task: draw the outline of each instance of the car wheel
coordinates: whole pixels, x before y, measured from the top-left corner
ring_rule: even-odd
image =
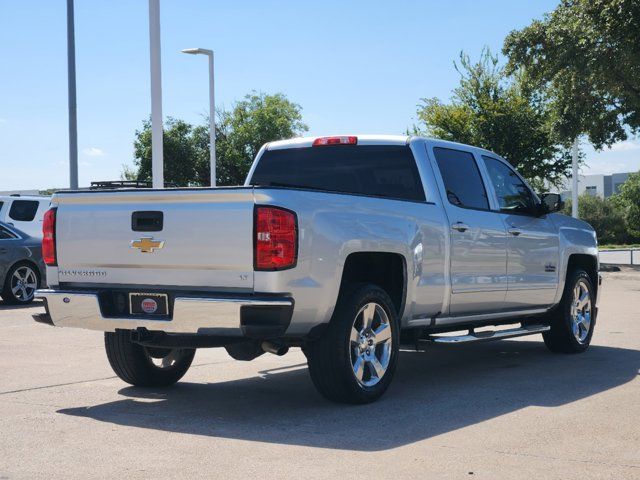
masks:
[[[399,326],[396,312],[392,302],[385,291],[374,285],[364,285],[340,299],[333,316],[325,332],[305,349],[311,378],[318,391],[329,400],[344,403],[364,404],[374,401],[384,393],[390,384],[395,371],[399,349]]]
[[[9,271],[6,277],[4,286],[2,292],[2,297],[6,303],[13,304],[28,304],[32,302],[40,281],[39,275],[37,269],[32,265],[24,261],[13,266]]]
[[[551,314],[550,321],[551,329],[543,334],[545,344],[552,352],[561,353],[579,353],[584,351],[589,347],[596,322],[595,290],[587,272],[581,269],[577,269],[568,276],[562,300],[557,309]]]
[[[105,332],[105,346],[108,359],[113,370],[120,379],[134,386],[149,387],[164,387],[172,385],[179,381],[189,369],[195,354],[195,349],[173,349],[142,346],[130,340],[130,330],[118,330],[114,332]]]

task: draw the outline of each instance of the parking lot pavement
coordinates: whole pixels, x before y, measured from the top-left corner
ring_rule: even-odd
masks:
[[[402,352],[395,381],[385,396],[375,404],[356,407],[327,403],[317,395],[308,377],[304,356],[298,350],[280,358],[269,354],[247,363],[234,361],[221,349],[199,350],[193,366],[180,384],[167,390],[146,390],[130,387],[115,378],[106,361],[101,333],[53,328],[32,322],[30,315],[43,309],[39,304],[29,308],[0,307],[0,478],[199,478],[335,478],[521,478],[640,478],[640,309],[640,273],[625,272],[606,274],[600,313],[592,347],[583,355],[555,355],[548,353],[539,337],[466,346],[437,346],[424,353]]]

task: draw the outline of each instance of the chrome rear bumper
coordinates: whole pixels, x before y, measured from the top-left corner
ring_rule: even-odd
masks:
[[[289,324],[293,308],[293,300],[286,298],[260,298],[252,296],[240,297],[175,297],[172,319],[157,319],[145,317],[128,317],[116,318],[103,315],[97,292],[53,290],[46,289],[36,291],[36,298],[44,299],[47,312],[45,316],[39,315],[37,321],[61,327],[70,327],[112,332],[118,329],[133,329],[143,328],[170,333],[195,333],[236,336],[255,336],[251,332],[265,332],[264,336],[274,336],[278,333],[283,334]]]

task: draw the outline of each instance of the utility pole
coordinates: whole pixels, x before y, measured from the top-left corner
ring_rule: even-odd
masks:
[[[68,74],[68,102],[69,156],[69,184],[71,189],[78,189],[78,160],[77,137],[77,115],[76,92],[75,44],[74,19],[74,0],[67,0],[67,52]]]
[[[153,188],[164,188],[163,165],[163,133],[162,100],[161,73],[161,54],[160,31],[160,7],[159,0],[149,0],[149,22],[150,46],[151,100],[152,146],[152,184]]]
[[[572,152],[572,218],[579,218],[578,211],[578,162],[579,142],[579,138],[580,137],[576,136],[573,143]]]

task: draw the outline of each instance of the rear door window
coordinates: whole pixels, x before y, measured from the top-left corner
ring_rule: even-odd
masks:
[[[488,210],[489,206],[487,194],[477,165],[473,155],[468,152],[452,149],[438,147],[433,149],[438,167],[440,171],[446,191],[448,201],[452,204],[461,207]]]
[[[36,215],[39,205],[39,201],[25,200],[14,200],[11,205],[9,213],[10,218],[16,221],[23,221],[28,222],[33,221]]]
[[[250,182],[253,185],[297,188],[416,201],[425,201],[425,196],[413,154],[408,146],[381,145],[377,146],[356,146],[338,145],[332,146],[297,148],[265,151],[259,161]]]

